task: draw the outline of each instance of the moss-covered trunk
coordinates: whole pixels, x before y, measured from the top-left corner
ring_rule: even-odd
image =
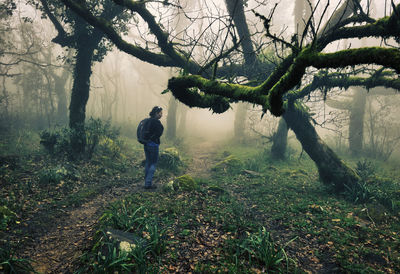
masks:
[[[287,108],[283,116],[289,128],[293,130],[305,151],[315,163],[319,172],[320,178],[325,184],[332,185],[339,191],[345,190],[345,185],[349,186],[356,183],[359,179],[358,175],[337,156],[322,140],[317,133],[313,125],[311,124],[309,115],[302,105],[299,103],[295,103]]]
[[[271,153],[273,158],[276,159],[284,159],[287,146],[288,128],[287,123],[286,125],[285,119],[281,118],[279,121],[278,127],[276,132],[273,136],[272,141]]]
[[[69,117],[69,125],[73,133],[71,137],[72,150],[79,155],[85,151],[86,141],[84,127],[86,112],[86,105],[89,98],[90,82],[92,59],[94,48],[87,45],[81,45],[77,50],[76,62],[74,70],[74,78],[69,109],[70,116]]]

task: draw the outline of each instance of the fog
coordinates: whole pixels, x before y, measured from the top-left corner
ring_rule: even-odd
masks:
[[[51,41],[58,34],[49,20],[41,17],[40,11],[20,3],[13,16],[4,20],[4,53],[8,45],[17,54],[1,55],[2,63],[16,63],[12,66],[2,66],[2,127],[10,126],[9,122],[13,119],[20,124],[33,125],[40,129],[56,126],[66,122],[67,117],[62,120],[55,119],[58,101],[56,91],[50,87],[50,90],[44,90],[55,82],[48,77],[52,73],[61,77],[63,67],[70,73],[64,84],[66,102],[64,106],[69,106],[73,81],[71,65],[74,61],[74,50],[62,47]],[[119,50],[109,44],[110,51],[98,61],[93,62],[89,97],[86,109],[86,117],[95,117],[110,121],[132,133],[138,122],[148,115],[151,108],[156,105],[161,106],[164,110],[163,124],[166,126],[171,93],[161,94],[167,87],[168,80],[182,72],[181,70],[152,65]],[[210,24],[211,20],[189,20],[196,14],[211,18],[218,16],[227,16],[224,1],[190,1],[183,7],[187,15],[178,14],[175,10],[155,5],[151,11],[163,13],[160,22],[173,34],[177,42],[189,40],[203,32],[210,31],[215,36],[203,37],[207,39],[223,40],[225,32],[219,30],[220,24]],[[210,109],[189,108],[178,101],[176,121],[177,119],[178,136],[204,139],[229,140],[234,137],[235,112],[238,108],[238,103],[232,103],[229,110],[221,114],[215,114]],[[250,30],[254,35],[254,40],[261,44],[264,39],[263,24],[251,9],[268,17],[276,4],[271,23],[271,31],[289,41],[301,24],[295,22],[295,1],[269,1],[260,5],[258,1],[248,0],[245,9]],[[334,108],[325,102],[321,91],[314,91],[306,104],[310,107],[317,125],[317,130],[323,137],[340,146],[348,141],[348,110]],[[253,137],[262,134],[271,136],[278,119],[268,114],[264,115],[259,107],[250,104],[246,105],[248,111],[256,110],[251,121],[247,120],[244,127],[248,135]],[[392,115],[397,114],[399,110],[395,103],[399,100],[397,95],[374,97],[375,90],[371,89],[368,93],[366,113],[380,123],[384,121],[380,117],[379,111],[383,101],[393,102],[392,106],[384,105]],[[147,33],[144,22],[136,27],[128,28],[124,35],[125,39],[150,48],[154,46],[154,37]],[[370,38],[361,40],[357,39],[348,39],[333,43],[325,49],[327,53],[340,49],[382,45],[383,40]],[[326,1],[319,1],[314,14],[316,26],[324,26],[330,16],[343,1],[329,1],[329,7]],[[389,1],[373,1],[369,4],[363,0],[362,6],[370,12],[371,17],[378,18],[390,14],[392,7]],[[191,50],[194,60],[199,63],[204,63],[204,58],[212,49],[195,45]],[[330,92],[326,98],[349,100],[353,93],[351,87],[348,91],[337,89]],[[398,125],[387,122],[386,132],[393,132],[386,138],[397,139]],[[371,123],[366,120],[364,125],[369,131],[373,131]],[[306,83],[311,79],[306,75],[301,82]],[[16,56],[24,54],[23,60],[19,60]],[[396,43],[391,40],[386,40],[387,44]],[[310,74],[316,70],[309,68]],[[311,1],[315,6],[318,1]],[[220,50],[216,45],[214,50]]]

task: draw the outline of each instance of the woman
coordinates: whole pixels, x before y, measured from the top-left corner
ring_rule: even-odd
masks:
[[[150,118],[146,125],[146,135],[147,133],[146,139],[149,140],[144,146],[145,156],[146,156],[145,173],[145,184],[144,189],[154,189],[157,187],[151,183],[155,172],[159,154],[160,137],[161,137],[164,128],[159,119],[162,117],[162,108],[155,105],[149,114]]]

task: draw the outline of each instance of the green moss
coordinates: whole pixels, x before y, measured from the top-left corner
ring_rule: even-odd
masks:
[[[220,172],[240,172],[243,167],[243,162],[235,156],[234,155],[230,155],[223,160],[217,163],[212,169],[213,171]]]
[[[190,191],[194,190],[198,188],[198,184],[197,183],[190,175],[186,174],[176,178],[173,182],[173,188],[176,190],[185,190]]]
[[[252,87],[242,85],[225,83],[214,80],[209,80],[197,75],[187,75],[189,76],[174,77],[169,80],[168,87],[176,98],[190,107],[210,108],[217,113],[222,113],[229,109],[229,100],[226,98],[230,98],[236,101],[246,101],[264,106],[268,103],[265,96],[260,95],[262,91],[262,86]]]

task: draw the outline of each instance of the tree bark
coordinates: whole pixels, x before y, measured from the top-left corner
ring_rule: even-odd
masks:
[[[92,58],[95,47],[91,47],[84,43],[81,43],[77,50],[76,63],[74,69],[74,81],[72,89],[71,98],[69,109],[70,114],[69,119],[69,125],[72,130],[71,143],[72,149],[75,153],[79,154],[85,151],[86,140],[85,135],[84,126],[86,114],[86,105],[89,98],[90,82],[90,78],[92,71],[91,67],[92,65]]]
[[[356,183],[359,179],[358,175],[348,166],[341,160],[338,157],[323,141],[319,136],[310,121],[309,115],[300,103],[296,103],[289,106],[286,110],[283,116],[290,129],[292,129],[306,152],[315,163],[318,169],[319,175],[323,183],[334,186],[337,191],[342,191],[345,189],[345,185],[350,186]]]
[[[287,146],[288,128],[287,123],[286,125],[285,119],[281,118],[280,118],[277,130],[273,136],[272,140],[273,142],[271,149],[271,153],[273,158],[276,159],[281,160],[285,158],[285,154]]]
[[[243,51],[243,55],[245,60],[245,65],[248,67],[253,66],[256,60],[256,56],[254,51],[253,44],[250,38],[250,32],[247,24],[245,15],[244,10],[244,5],[243,0],[225,0],[227,8],[231,18],[233,19],[234,23],[239,35],[241,42],[241,46]]]
[[[230,16],[234,23],[240,39],[245,63],[245,69],[250,71],[255,64],[257,60],[252,41],[250,38],[250,32],[247,24],[245,15],[244,10],[244,4],[243,0],[225,0],[226,6]],[[237,110],[235,114],[234,129],[234,138],[240,142],[244,140],[245,136],[245,124],[247,113],[247,105],[239,102]]]

